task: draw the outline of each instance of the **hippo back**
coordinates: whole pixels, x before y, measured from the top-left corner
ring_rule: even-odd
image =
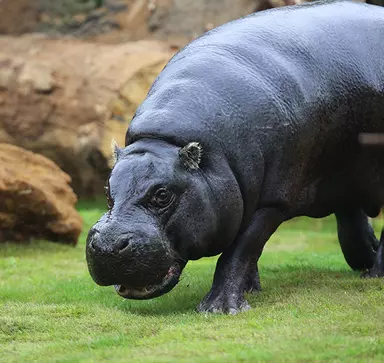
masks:
[[[332,108],[332,103],[341,103],[340,96],[360,98],[362,92],[384,92],[384,8],[346,1],[332,3],[314,3],[260,12],[229,23],[215,29],[191,43],[173,57],[154,83],[146,99],[138,109],[128,131],[128,142],[150,134],[160,138],[170,138],[182,143],[190,140],[206,138],[209,144],[215,137],[209,133],[220,133],[220,139],[227,137],[233,140],[233,127],[240,129],[245,124],[248,132],[251,120],[256,131],[262,128],[275,130],[285,128],[287,120],[293,123],[308,122],[305,114],[311,106]],[[370,89],[359,89],[358,84]]]

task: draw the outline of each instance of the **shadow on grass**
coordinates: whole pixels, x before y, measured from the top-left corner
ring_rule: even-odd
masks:
[[[11,256],[29,257],[28,260],[34,259],[34,264],[39,264],[38,257],[41,253],[46,264],[43,270],[37,266],[32,270],[24,261],[23,268],[28,274],[29,283],[16,263],[14,270],[17,279],[12,279],[12,285],[3,284],[3,288],[0,292],[2,302],[36,302],[46,304],[92,305],[98,308],[116,309],[128,314],[143,316],[161,316],[180,315],[193,312],[200,301],[210,289],[215,267],[215,259],[202,260],[188,265],[182,276],[181,282],[169,293],[161,297],[151,300],[125,300],[117,295],[112,287],[99,287],[92,281],[87,271],[85,261],[78,259],[78,252],[75,257],[76,265],[61,263],[62,254],[58,254],[57,245],[53,243],[41,242],[35,242],[30,245],[7,249],[7,246],[0,246],[0,254]],[[324,255],[324,259],[314,257],[304,258],[303,254],[297,262],[264,262],[261,271],[261,282],[263,290],[257,294],[247,295],[248,300],[252,307],[269,306],[295,295],[299,301],[301,295],[310,291],[323,290],[328,294],[338,294],[343,293],[352,294],[373,289],[383,289],[384,279],[374,281],[360,278],[360,273],[351,271],[339,256],[335,261]],[[72,247],[60,246],[65,256],[64,262],[72,260],[67,255],[68,249],[73,251]],[[289,259],[290,254],[284,254],[279,261],[285,258]],[[74,270],[69,274],[67,269],[74,265]],[[11,271],[13,267],[4,265],[6,270]],[[51,255],[57,259],[45,259]],[[84,246],[79,246],[82,255]],[[10,259],[9,264],[15,263]],[[297,257],[297,253],[292,254]]]
[[[213,275],[214,263],[204,266],[191,266],[180,283],[169,293],[161,297],[150,300],[126,300],[118,296],[112,287],[100,287],[95,284],[85,270],[79,275],[75,274],[71,277],[50,278],[34,284],[24,284],[24,280],[20,280],[21,287],[5,286],[0,293],[2,302],[10,303],[14,302],[82,306],[94,307],[95,311],[118,310],[126,314],[141,316],[162,316],[181,315],[193,313],[199,302],[210,289]],[[384,288],[384,279],[371,280],[359,278],[359,273],[351,271],[346,268],[332,269],[318,266],[282,265],[277,269],[264,267],[261,278],[263,290],[256,294],[247,294],[247,299],[253,308],[272,306],[293,296],[300,302],[300,296],[313,291],[317,297],[320,290],[324,290],[324,294],[333,295],[347,294],[352,295],[362,292]]]
[[[287,266],[282,268],[277,272],[272,273],[267,270],[265,274],[266,275],[262,282],[263,289],[260,293],[252,294],[247,294],[247,298],[253,308],[264,305],[270,305],[282,299],[286,299],[293,295],[300,295],[301,292],[322,289],[334,292],[335,294],[342,293],[353,293],[367,290],[372,288],[372,281],[360,278],[360,273],[346,270],[331,270],[324,268]],[[203,282],[201,278],[197,278],[194,285],[185,286],[184,284],[175,288],[169,295],[149,301],[128,301],[117,305],[117,308],[125,312],[137,315],[145,316],[149,315],[164,316],[172,314],[189,313],[194,311],[199,302],[210,289],[210,284]],[[382,284],[384,280],[380,280]]]

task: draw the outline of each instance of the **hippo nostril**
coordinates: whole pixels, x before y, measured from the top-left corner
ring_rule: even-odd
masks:
[[[130,238],[124,237],[125,238],[120,238],[116,245],[117,249],[120,253],[124,252],[130,244]]]
[[[99,247],[96,241],[95,243],[95,239],[91,239],[91,240],[88,245],[88,246],[92,251],[93,252],[99,252],[100,254],[101,250],[100,245]]]
[[[88,234],[88,238],[93,238],[99,234],[100,233],[99,230],[93,227],[94,228],[91,228]]]
[[[88,242],[88,248],[94,252],[98,250],[100,250],[100,247],[99,249],[96,242],[95,244],[95,241],[97,238],[99,234],[99,232],[97,229],[93,228],[89,231],[87,240]]]
[[[88,245],[88,247],[94,251],[95,251],[95,247],[93,241],[94,240],[91,240]]]

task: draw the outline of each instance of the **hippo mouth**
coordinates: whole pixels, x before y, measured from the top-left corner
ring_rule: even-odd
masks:
[[[171,266],[161,282],[155,285],[149,285],[142,288],[136,288],[130,287],[126,285],[114,285],[116,292],[122,297],[128,299],[133,299],[140,300],[151,299],[162,295],[168,292],[174,288],[178,284],[181,273],[181,268],[179,264],[174,264],[176,265]]]

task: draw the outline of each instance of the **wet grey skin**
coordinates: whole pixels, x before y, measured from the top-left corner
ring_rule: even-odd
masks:
[[[383,239],[377,240],[367,218],[377,216],[384,202],[384,154],[380,148],[359,143],[359,133],[384,133],[384,8],[350,1],[312,3],[260,12],[216,28],[188,45],[174,56],[157,78],[144,101],[137,110],[127,131],[125,148],[115,148],[117,161],[108,180],[109,211],[89,231],[86,250],[88,266],[92,277],[100,285],[115,285],[118,293],[124,298],[147,299],[162,295],[176,286],[186,262],[204,257],[219,255],[211,289],[197,307],[199,312],[236,313],[250,308],[243,294],[260,290],[257,262],[268,239],[283,222],[298,216],[321,218],[335,213],[340,247],[351,269],[363,271],[366,277],[384,276]]]

